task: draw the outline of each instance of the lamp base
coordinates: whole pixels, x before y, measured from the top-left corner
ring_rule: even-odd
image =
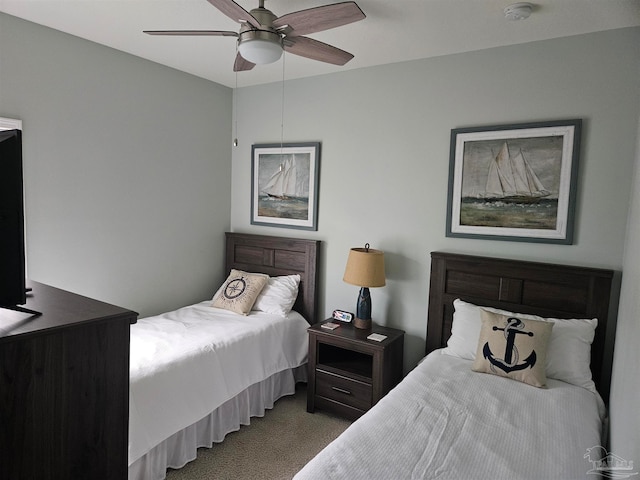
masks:
[[[363,286],[360,290],[356,310],[356,315],[353,322],[354,327],[361,329],[370,329],[372,325],[371,316],[371,301],[369,288]]]
[[[372,320],[370,319],[364,319],[358,318],[356,315],[353,320],[353,325],[355,328],[364,329],[371,329],[372,327]]]

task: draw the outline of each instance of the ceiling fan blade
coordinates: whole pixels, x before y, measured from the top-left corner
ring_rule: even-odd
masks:
[[[287,35],[292,36],[306,35],[330,29],[358,21],[364,19],[365,15],[354,1],[345,2],[317,7],[286,14],[274,20],[273,27],[277,29],[289,26],[293,31]]]
[[[254,63],[250,62],[245,59],[238,53],[235,60],[233,70],[234,72],[245,71],[251,70],[255,65]]]
[[[260,22],[251,14],[242,7],[232,0],[208,0],[209,3],[233,20],[239,23],[248,23],[256,28],[260,28]]]
[[[286,36],[283,42],[285,51],[304,57],[336,65],[344,65],[354,57],[352,54],[322,42],[306,37],[300,37],[296,36],[290,38]]]
[[[142,32],[151,35],[159,35],[182,36],[231,36],[238,37],[238,33],[230,31],[221,31],[199,30],[150,30]]]

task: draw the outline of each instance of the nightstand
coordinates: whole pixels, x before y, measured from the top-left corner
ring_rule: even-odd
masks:
[[[354,420],[359,417],[374,405],[402,379],[404,331],[375,325],[369,330],[356,329],[349,323],[338,322],[341,326],[333,330],[322,328],[322,324],[332,320],[330,319],[309,327],[309,349],[307,399],[307,411],[313,413],[316,408],[331,411],[346,418]],[[372,333],[385,334],[387,338],[380,342],[366,339]]]

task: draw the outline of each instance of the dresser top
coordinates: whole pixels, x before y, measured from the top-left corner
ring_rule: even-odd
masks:
[[[51,333],[56,330],[91,322],[128,318],[131,324],[136,322],[137,313],[127,309],[99,301],[30,280],[29,285],[33,290],[27,294],[27,303],[21,307],[41,313],[41,315],[36,315],[4,309],[0,309],[0,344],[23,336]]]

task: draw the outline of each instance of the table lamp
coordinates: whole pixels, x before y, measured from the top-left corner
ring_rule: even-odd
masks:
[[[382,251],[369,248],[368,242],[364,248],[354,248],[350,249],[346,267],[343,279],[347,283],[361,287],[357,303],[356,315],[354,319],[354,327],[364,329],[370,329],[372,325],[371,314],[371,300],[369,287],[380,287],[385,285],[384,255]]]

